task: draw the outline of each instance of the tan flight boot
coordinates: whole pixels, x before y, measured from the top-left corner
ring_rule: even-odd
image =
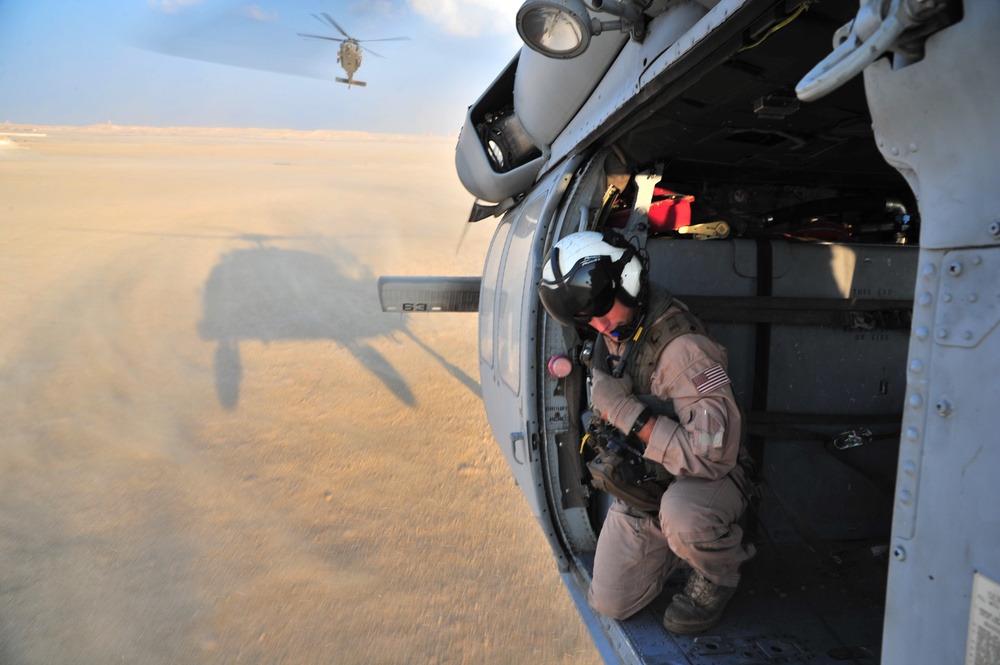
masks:
[[[674,595],[672,603],[667,607],[663,621],[664,625],[668,630],[680,634],[693,634],[703,632],[714,626],[720,620],[725,607],[736,591],[736,587],[726,587],[713,583],[696,570],[693,569],[682,593]]]

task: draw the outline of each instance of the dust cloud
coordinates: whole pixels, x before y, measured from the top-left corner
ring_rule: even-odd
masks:
[[[7,664],[212,663],[594,663],[599,659],[561,583],[548,549],[489,432],[479,395],[475,315],[395,316],[380,312],[374,284],[379,274],[479,274],[495,221],[473,225],[459,244],[471,201],[453,172],[454,139],[239,130],[0,127],[0,475],[0,662]]]

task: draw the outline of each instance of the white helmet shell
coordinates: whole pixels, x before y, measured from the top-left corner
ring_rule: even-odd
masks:
[[[553,247],[558,248],[559,268],[562,274],[568,274],[579,261],[588,257],[607,256],[613,261],[617,261],[622,257],[626,250],[608,243],[600,232],[592,231],[584,231],[571,234],[558,241]],[[622,270],[620,287],[632,298],[638,298],[641,287],[642,263],[638,256],[633,256]],[[555,280],[555,274],[550,260],[543,265],[542,280],[549,281]]]

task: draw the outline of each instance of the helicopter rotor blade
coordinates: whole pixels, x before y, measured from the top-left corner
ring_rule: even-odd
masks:
[[[408,37],[404,36],[402,37],[398,37],[377,39],[357,40],[359,42],[389,41],[413,41]]]
[[[345,38],[351,39],[351,37],[330,15],[324,12],[323,12],[318,16],[314,14],[318,19],[321,15],[322,19],[319,20],[324,20],[341,33]]]
[[[323,23],[324,27],[331,27],[330,25],[321,15],[313,13],[311,16],[322,23]]]
[[[359,43],[359,47],[365,51],[375,56],[380,58],[384,58],[384,56],[380,55],[381,54],[375,52],[369,48],[361,45]]]
[[[340,38],[302,33],[297,33],[297,35],[301,37],[308,38],[327,40],[339,42],[343,42],[344,40]]]

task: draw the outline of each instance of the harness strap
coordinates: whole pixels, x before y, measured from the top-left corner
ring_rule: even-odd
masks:
[[[707,330],[698,318],[686,310],[681,310],[653,324],[646,333],[646,343],[640,351],[635,361],[632,373],[636,393],[647,394],[651,391],[652,374],[655,369],[658,358],[665,347],[676,338],[686,334],[697,334],[708,336]]]

